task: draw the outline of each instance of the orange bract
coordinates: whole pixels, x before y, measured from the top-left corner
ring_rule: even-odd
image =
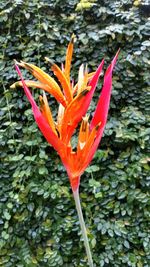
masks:
[[[47,121],[49,125],[55,134],[57,135],[57,134],[54,121],[53,120],[53,119],[50,108],[48,104],[48,102],[45,92],[43,92],[43,97],[40,95],[39,99],[40,103],[40,110],[43,115]]]
[[[75,35],[73,34],[71,38],[70,42],[68,46],[66,54],[65,69],[64,68],[65,75],[69,83],[70,83],[70,74],[71,64],[73,52],[74,41]]]

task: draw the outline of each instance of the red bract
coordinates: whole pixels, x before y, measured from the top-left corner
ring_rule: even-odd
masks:
[[[74,191],[78,190],[80,182],[80,177],[91,161],[102,137],[104,129],[106,124],[110,100],[112,84],[112,73],[118,56],[119,50],[117,53],[105,73],[103,86],[95,112],[90,123],[88,121],[88,116],[86,114],[92,98],[101,73],[104,62],[103,59],[95,73],[88,73],[87,68],[82,65],[79,70],[78,82],[74,85],[74,83],[70,77],[71,62],[73,50],[73,42],[74,38],[73,36],[67,48],[66,61],[64,66],[62,69],[48,59],[45,59],[51,64],[51,68],[60,83],[60,85],[49,75],[35,65],[23,62],[19,63],[15,62],[16,69],[21,80],[20,82],[17,82],[11,86],[13,88],[17,86],[22,86],[28,99],[31,104],[35,120],[42,133],[46,139],[54,148],[58,153],[67,171],[70,181],[73,192]],[[45,91],[54,96],[59,103],[58,115],[56,123],[53,119]],[[44,93],[39,99],[40,101],[40,110],[39,108],[34,100],[32,95],[28,87],[34,87],[42,89]],[[38,80],[38,82],[34,81],[24,80],[21,73],[19,66],[23,67],[30,71]],[[77,146],[75,152],[71,144],[71,139],[80,122],[80,127]]]

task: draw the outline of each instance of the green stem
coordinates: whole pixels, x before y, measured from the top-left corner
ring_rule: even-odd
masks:
[[[75,191],[73,191],[73,194],[75,202],[78,215],[81,228],[83,238],[86,251],[89,265],[90,267],[94,267],[92,257],[90,248],[88,239],[87,234],[86,228],[82,212],[80,200],[79,196],[79,192],[78,189]]]

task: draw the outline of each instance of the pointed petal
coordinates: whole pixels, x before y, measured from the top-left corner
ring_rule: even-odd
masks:
[[[44,84],[36,81],[28,80],[24,80],[25,83],[27,87],[33,87],[37,88],[42,89],[45,91],[49,92],[49,87],[48,87]],[[23,87],[22,81],[17,81],[19,82],[16,82],[9,87],[12,89],[14,89],[18,87]]]
[[[84,65],[83,64],[79,67],[78,80],[78,94],[82,93],[81,92],[81,90],[84,78]]]
[[[97,138],[96,136],[95,140],[93,144],[89,150],[85,158],[84,166],[84,170],[83,171],[85,170],[90,163],[93,158],[94,155],[98,147],[103,134],[104,128],[103,126],[101,129],[101,125],[97,133]]]
[[[52,65],[52,67],[51,68],[54,73],[60,82],[61,85],[63,89],[64,94],[68,103],[70,103],[72,100],[73,99],[72,92],[70,84],[67,79],[63,71],[54,63],[46,57],[45,56],[46,61],[51,63]]]
[[[34,116],[36,122],[41,131],[48,142],[49,143],[53,146],[58,153],[60,153],[63,148],[63,143],[59,139],[54,133],[49,125],[41,113],[36,103],[33,98],[31,93],[30,92],[30,91],[26,85],[22,77],[21,71],[17,65],[15,65],[17,71],[19,76],[20,76],[23,86],[25,93],[30,103],[31,103]]]
[[[90,129],[91,129],[96,126],[100,121],[101,123],[101,127],[105,126],[107,119],[109,106],[111,93],[112,85],[112,72],[116,62],[119,53],[119,49],[111,63],[108,67],[104,76],[104,82],[103,86],[98,103],[92,120],[90,125]]]
[[[86,167],[89,164],[93,157],[95,152],[97,149],[103,134],[107,119],[108,112],[110,100],[112,83],[112,72],[117,60],[118,55],[120,50],[118,50],[112,62],[107,69],[104,78],[104,83],[100,97],[95,113],[91,122],[90,127],[91,131],[98,123],[102,123],[101,124],[97,134],[96,138],[87,156],[86,163]]]
[[[81,124],[78,138],[77,151],[77,155],[81,154],[79,153],[81,152],[82,154],[82,151],[88,139],[89,135],[89,129],[88,116],[85,116],[82,120]]]
[[[104,60],[103,59],[96,71],[94,75],[93,75],[91,80],[88,85],[89,87],[90,85],[91,89],[88,95],[87,96],[87,102],[91,102],[89,101],[91,100],[97,85],[99,78],[100,75],[104,64]]]
[[[76,94],[77,90],[78,91],[78,86],[79,88],[78,83],[74,84],[76,85],[72,84],[73,95]],[[88,82],[92,79],[96,72],[90,72],[92,73],[87,73],[87,78]],[[79,94],[80,93],[78,93],[78,94]]]
[[[38,67],[32,64],[26,63],[22,61],[20,62],[22,63],[18,63],[18,65],[23,67],[30,71],[33,76],[38,79],[41,83],[46,85],[47,90],[46,91],[53,95],[56,99],[58,101],[63,105],[66,106],[66,102],[62,92],[59,86],[55,81],[55,80],[42,70]]]
[[[79,70],[78,85],[78,89],[77,94],[80,94],[83,90],[87,88],[87,84],[89,79],[88,80],[88,75],[87,64],[84,71],[84,67],[82,67],[82,64]],[[90,86],[89,87],[90,89]]]
[[[61,139],[61,130],[63,118],[65,109],[62,105],[63,104],[60,104],[58,109],[57,122],[57,130],[59,131],[60,137]]]
[[[43,87],[46,86],[42,83],[36,82],[37,81],[28,80],[24,80],[24,81],[28,87],[33,87],[40,88],[44,90]],[[23,87],[22,82],[20,81],[18,81],[16,82],[9,87],[12,89],[14,89],[18,87]]]
[[[88,156],[90,152],[91,148],[94,143],[94,140],[96,140],[97,134],[99,130],[100,126],[100,122],[98,125],[94,127],[89,135],[89,136],[82,150],[80,151],[79,149],[77,152],[77,157],[78,159],[76,164],[76,168],[78,171],[79,172],[75,174],[81,175],[81,174],[85,169],[89,163],[87,159],[88,159]]]
[[[40,94],[39,101],[40,99],[40,110],[43,116],[44,116],[48,123],[51,128],[56,135],[57,135],[57,134],[54,121],[53,120],[52,114],[48,103],[47,97],[44,91],[43,92],[43,98]]]
[[[100,123],[94,127],[89,135],[88,139],[83,149],[82,154],[83,159],[85,158],[88,153],[88,151],[90,151],[92,144],[93,146],[94,141],[96,138],[98,131],[100,127]]]
[[[64,71],[67,79],[70,84],[70,74],[71,64],[73,52],[74,40],[75,35],[73,34],[71,38],[70,42],[68,46],[66,54],[65,69]]]

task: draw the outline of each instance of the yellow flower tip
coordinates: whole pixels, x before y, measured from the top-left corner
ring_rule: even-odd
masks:
[[[85,122],[88,122],[89,117],[90,116],[86,114],[83,118],[82,116],[82,120]]]
[[[24,67],[32,73],[33,71],[34,73],[34,70],[31,65],[32,64],[27,63],[23,61],[19,61],[22,62],[18,64],[22,67]]]
[[[22,61],[18,62],[18,61],[14,59],[14,61],[15,65],[19,65],[19,66],[23,67],[25,62]]]
[[[88,74],[88,64],[87,63],[85,64],[84,73],[85,75]]]
[[[13,60],[15,65],[17,65],[19,62],[15,59]]]
[[[74,43],[75,36],[74,32],[71,37],[71,38],[70,42],[73,43]]]
[[[15,83],[11,85],[10,88],[12,89],[16,89],[16,83]]]
[[[15,65],[18,65],[22,67],[24,66],[24,62],[23,61],[19,62],[15,59],[13,60]]]
[[[44,57],[45,61],[48,62],[49,62],[50,59],[48,57]]]
[[[43,96],[41,95],[39,95],[39,99],[40,103],[44,103],[43,100]]]
[[[25,63],[26,62],[21,61],[19,62],[15,59],[13,60],[15,65],[20,65],[18,66],[24,67]]]
[[[9,87],[12,89],[17,89],[15,88],[20,87],[22,82],[20,81],[14,83]]]
[[[45,59],[46,63],[51,63],[49,64],[54,65],[55,64],[53,60],[52,60],[47,57],[43,58]]]

